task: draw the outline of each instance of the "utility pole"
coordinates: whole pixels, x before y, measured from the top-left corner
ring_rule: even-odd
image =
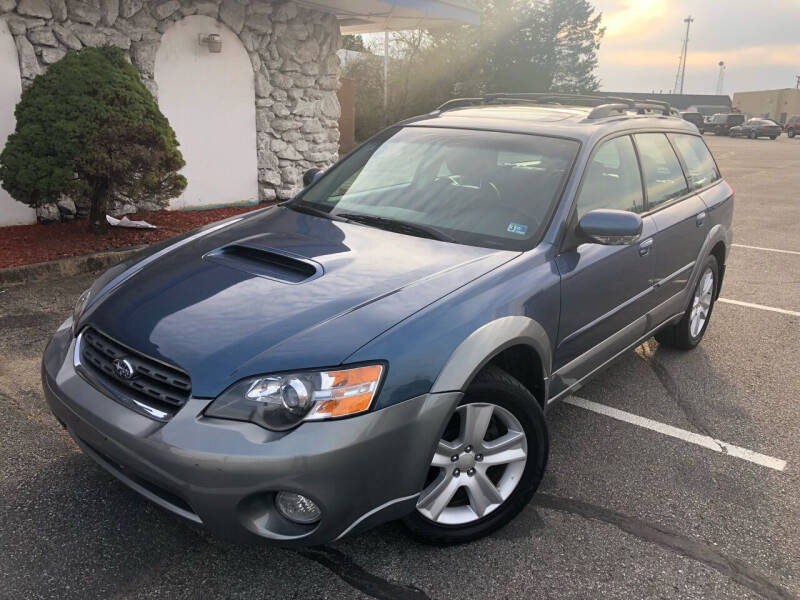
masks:
[[[800,75],[797,75],[796,78],[796,89],[800,89]]]
[[[684,88],[685,74],[689,39],[689,35],[691,24],[694,20],[690,15],[682,22],[686,23],[686,32],[683,41],[681,54],[679,60],[679,64],[674,86],[673,93],[678,94],[683,94]]]
[[[719,73],[716,86],[716,95],[722,95],[724,90],[724,81],[726,66],[723,60],[718,63],[719,69]]]

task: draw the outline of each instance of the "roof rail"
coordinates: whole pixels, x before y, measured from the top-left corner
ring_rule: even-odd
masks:
[[[561,105],[565,104],[594,107],[587,118],[594,119],[623,114],[628,111],[634,110],[641,114],[645,114],[648,110],[657,111],[666,116],[674,116],[674,111],[668,102],[657,100],[635,100],[622,97],[564,93],[491,93],[478,98],[460,98],[451,100],[441,105],[435,112],[441,113],[459,108],[496,104],[518,103],[549,104]]]

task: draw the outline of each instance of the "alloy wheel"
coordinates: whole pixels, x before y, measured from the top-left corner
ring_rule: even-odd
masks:
[[[714,273],[710,267],[703,273],[694,295],[690,317],[690,333],[693,338],[696,338],[702,330],[708,318],[713,298],[714,288]]]
[[[511,412],[500,406],[488,403],[472,403],[460,406],[449,423],[432,459],[426,486],[418,498],[417,509],[424,517],[440,525],[458,526],[477,521],[494,511],[513,493],[522,477],[528,457],[528,444],[522,425]]]

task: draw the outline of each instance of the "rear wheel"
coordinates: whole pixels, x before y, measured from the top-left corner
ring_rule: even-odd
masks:
[[[787,132],[788,137],[791,138],[795,137],[796,134],[794,130],[793,129],[789,129]]]
[[[677,349],[686,350],[694,348],[702,339],[708,326],[716,297],[719,270],[716,258],[712,255],[707,258],[696,286],[689,306],[683,317],[677,324],[666,327],[655,334],[656,339],[660,344]]]
[[[756,139],[757,137],[756,133],[754,131],[750,131],[749,136],[750,139]]]
[[[777,138],[777,136],[773,136],[775,135],[771,136],[770,137],[771,140],[776,140]]]
[[[505,525],[527,505],[538,487],[546,467],[549,443],[544,415],[535,397],[517,380],[497,367],[488,366],[474,379],[461,403],[448,423],[434,453],[415,512],[402,521],[411,533],[424,541],[439,544],[454,544],[467,542],[483,537]]]

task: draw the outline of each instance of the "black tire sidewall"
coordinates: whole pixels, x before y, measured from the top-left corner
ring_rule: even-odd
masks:
[[[518,419],[525,433],[528,446],[528,459],[519,484],[503,504],[482,519],[466,525],[452,526],[441,525],[429,520],[416,510],[402,520],[413,536],[423,541],[439,545],[465,543],[482,537],[500,528],[516,516],[529,502],[539,485],[546,469],[549,447],[548,432],[543,412],[534,396],[518,381],[497,367],[489,367],[488,377],[478,376],[468,389],[458,406],[473,403],[491,403],[506,409]]]

